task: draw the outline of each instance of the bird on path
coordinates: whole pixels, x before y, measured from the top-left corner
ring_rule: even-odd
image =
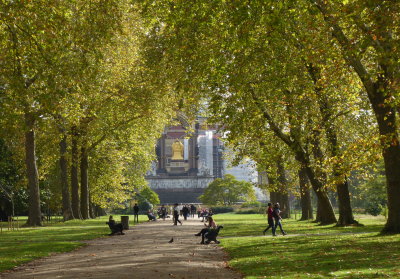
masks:
[[[172,237],[171,240],[167,243],[172,243],[174,240]]]

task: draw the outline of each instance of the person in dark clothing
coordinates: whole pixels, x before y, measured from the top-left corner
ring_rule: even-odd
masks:
[[[274,221],[273,212],[273,208],[271,203],[268,203],[268,207],[266,212],[268,217],[268,226],[263,232],[264,236],[268,230],[268,229],[272,228],[273,233],[274,231]]]
[[[185,205],[182,210],[184,218],[184,220],[187,220],[188,215],[189,217],[189,211],[190,213],[189,207],[186,205]]]
[[[111,235],[112,235],[118,232],[122,235],[124,235],[123,230],[123,225],[120,223],[117,224],[113,218],[113,217],[111,214],[109,217],[109,221],[105,224],[108,224],[112,232]]]
[[[282,235],[286,235],[286,234],[282,227],[281,221],[282,219],[280,215],[280,208],[279,203],[274,204],[273,215],[275,222],[274,227],[272,229],[273,236],[276,236],[276,229],[279,225],[280,230],[282,233]]]
[[[195,206],[192,204],[190,208],[191,210],[191,217],[194,218],[197,210],[196,206]]]
[[[134,222],[135,222],[139,223],[138,222],[139,208],[136,202],[133,208],[134,216]]]
[[[174,225],[178,225],[176,224],[179,223],[182,225],[182,223],[179,219],[179,212],[180,212],[178,204],[176,203],[173,208]]]
[[[163,220],[165,220],[165,218],[166,218],[168,214],[167,215],[167,210],[163,204],[160,209],[160,215]]]

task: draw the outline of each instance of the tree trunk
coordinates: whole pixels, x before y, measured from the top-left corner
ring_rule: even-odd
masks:
[[[260,101],[255,95],[253,91],[250,91],[255,101],[259,106],[262,109],[264,117],[267,121],[271,129],[275,134],[279,138],[295,153],[296,160],[306,169],[307,175],[314,191],[320,201],[323,208],[321,211],[321,223],[325,224],[329,224],[336,223],[336,218],[331,204],[321,182],[317,178],[313,169],[312,169],[309,156],[302,146],[300,140],[298,140],[295,133],[290,137],[282,131],[278,125],[274,122],[271,116]]]
[[[307,175],[318,199],[319,205],[319,213],[320,213],[318,221],[322,224],[329,224],[336,223],[337,221],[330,201],[328,196],[321,183],[318,179],[316,179],[312,170],[310,167],[306,167],[306,169]]]
[[[93,208],[94,207],[92,202],[91,197],[90,190],[89,193],[89,215],[91,219],[94,219],[96,216],[94,211]]]
[[[103,216],[107,215],[104,209],[97,205],[94,205],[95,216]]]
[[[25,113],[25,122],[27,131],[25,133],[25,160],[27,172],[29,195],[29,210],[27,224],[30,226],[42,226],[41,216],[40,195],[39,185],[38,178],[38,172],[36,162],[36,158],[35,133],[34,129],[35,121],[35,116],[29,113]]]
[[[79,162],[78,145],[78,138],[79,136],[76,127],[72,127],[71,138],[72,138],[71,145],[71,202],[73,214],[75,218],[83,219],[82,218],[80,210],[79,189],[78,166]]]
[[[308,184],[308,180],[306,170],[303,168],[301,168],[298,173],[299,178],[300,190],[300,197],[302,213],[300,220],[306,220],[313,219],[313,213],[311,201],[311,195],[310,190]]]
[[[388,104],[385,104],[385,101],[382,95],[383,93],[376,89],[376,96],[373,100],[373,107],[377,120],[380,133],[382,137],[383,154],[387,184],[388,206],[388,219],[382,231],[384,233],[400,233],[400,156],[400,149],[396,121],[396,110]],[[380,95],[383,100],[378,100]]]
[[[317,212],[316,221],[325,224],[331,224],[337,222],[334,212],[333,208],[330,201],[327,193],[323,186],[327,179],[326,173],[325,173],[320,166],[316,169],[312,169],[310,165],[309,158],[305,157],[304,154],[298,154],[299,161],[302,162],[302,166],[307,174],[307,176],[317,197],[318,201],[317,206]],[[313,155],[319,166],[322,165],[323,157],[324,155],[321,148],[320,143],[320,130],[313,130],[312,149]],[[316,177],[320,177],[319,179]]]
[[[303,168],[316,195],[318,200],[318,204],[317,211],[316,221],[322,224],[331,224],[337,222],[331,203],[325,189],[324,190],[323,184],[316,176],[316,172],[312,168],[308,156],[303,152],[297,152],[295,157],[297,161],[301,163],[301,168]]]
[[[270,192],[270,202],[273,204],[277,202],[278,202],[278,200],[277,196],[278,196],[276,192]]]
[[[68,171],[66,155],[67,153],[67,138],[65,134],[64,134],[59,144],[60,148],[60,157],[59,161],[61,173],[61,181],[62,195],[62,207],[63,217],[64,221],[74,219],[73,213],[72,212],[70,196],[68,181]]]
[[[339,207],[339,218],[338,223],[337,225],[341,226],[345,226],[353,224],[358,224],[358,223],[354,218],[352,212],[352,210],[350,204],[350,196],[348,188],[348,182],[347,177],[345,177],[345,181],[337,184],[338,199]]]
[[[87,150],[85,144],[81,147],[81,160],[80,164],[81,184],[81,211],[82,219],[89,219],[89,195],[88,174],[88,157]]]
[[[322,207],[320,202],[318,198],[317,199],[317,208],[315,222],[317,222],[317,223],[321,222]]]
[[[322,123],[324,127],[330,153],[330,157],[337,157],[340,155],[338,139],[335,124],[332,118],[332,109],[330,104],[322,92],[322,88],[318,86],[318,82],[320,75],[319,68],[309,64],[308,68],[315,85],[315,93],[319,96],[318,103],[322,118]],[[339,215],[338,225],[343,226],[350,225],[358,223],[353,216],[347,180],[343,175],[338,164],[333,166],[333,174],[336,180],[336,187],[338,199]]]
[[[290,209],[288,193],[288,184],[286,176],[286,174],[282,158],[280,158],[277,162],[278,176],[278,180],[280,185],[279,190],[280,190],[279,197],[280,208],[282,212],[281,215],[282,218],[290,218]]]

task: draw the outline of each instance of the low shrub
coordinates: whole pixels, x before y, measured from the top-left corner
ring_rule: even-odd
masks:
[[[262,208],[251,208],[249,209],[245,209],[237,211],[236,214],[258,214],[262,213]]]
[[[233,207],[225,206],[215,206],[210,208],[214,214],[223,213],[225,213],[234,212],[234,208]]]
[[[253,201],[249,202],[246,202],[242,204],[241,203],[241,208],[246,208],[261,207],[262,205],[262,203],[258,201]]]
[[[369,202],[367,205],[366,210],[365,208],[365,213],[375,216],[377,216],[381,214],[383,209],[383,205],[377,202]]]

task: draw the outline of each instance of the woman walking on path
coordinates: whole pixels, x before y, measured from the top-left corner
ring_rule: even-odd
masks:
[[[200,243],[200,244],[204,244],[205,233],[209,232],[210,230],[218,228],[212,217],[210,217],[212,216],[208,217],[208,224],[203,224],[207,227],[205,228],[204,228],[198,233],[194,235],[196,236],[200,236],[201,234],[202,239]]]
[[[273,236],[276,236],[276,229],[279,225],[280,230],[282,233],[282,235],[286,235],[282,227],[281,221],[282,219],[280,215],[280,208],[279,203],[276,203],[274,206],[273,212],[273,216],[275,220],[275,223],[272,229]]]
[[[268,219],[268,227],[263,231],[263,235],[265,235],[268,230],[268,229],[272,228],[273,235],[274,233],[274,223],[273,212],[273,208],[271,203],[268,203],[268,207],[266,211]]]

